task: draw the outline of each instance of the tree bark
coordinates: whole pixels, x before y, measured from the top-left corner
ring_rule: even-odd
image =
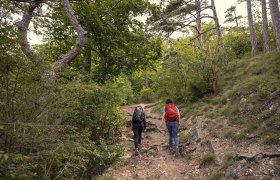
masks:
[[[269,53],[270,51],[270,46],[269,37],[268,26],[267,13],[266,4],[266,0],[262,0],[262,21],[263,35],[264,51],[265,53]]]
[[[197,21],[196,19],[197,26],[197,30],[198,34],[197,38],[198,42],[197,47],[199,49],[201,49],[202,38],[201,27],[201,12],[200,14],[201,8],[201,0],[196,0],[195,4],[196,3],[197,18],[196,16]]]
[[[61,0],[62,4],[70,22],[70,23],[78,34],[78,37],[75,43],[73,48],[65,54],[60,56],[60,57],[57,61],[52,64],[51,65],[51,71],[55,71],[61,69],[77,56],[79,54],[87,39],[87,33],[81,26],[77,20],[75,16],[75,14],[69,2],[69,0]],[[27,32],[32,18],[34,13],[34,10],[38,7],[39,7],[43,0],[12,0],[19,3],[20,2],[24,2],[29,3],[28,7],[24,13],[21,21],[18,25],[19,31],[21,32],[19,37],[20,43],[22,50],[27,57],[33,62],[41,62],[34,52],[30,47],[30,45],[27,39]],[[52,74],[54,73],[49,73]]]
[[[280,17],[278,1],[276,0],[269,0],[269,5],[271,13],[272,20],[275,34],[277,49],[277,51],[280,51]]]
[[[17,25],[20,33],[19,34],[19,39],[21,48],[23,52],[32,62],[36,64],[40,64],[41,62],[38,57],[35,53],[31,48],[27,38],[27,34],[30,23],[33,16],[33,13],[36,8],[43,2],[41,0],[39,1],[30,1],[28,6],[23,15],[22,19]]]
[[[224,54],[224,48],[223,44],[222,35],[220,27],[219,20],[217,14],[214,0],[211,0],[211,5],[213,13],[213,18],[215,22],[216,28],[216,34],[218,38],[218,43],[219,49],[222,54],[222,58],[223,64],[227,64],[227,60]]]
[[[252,55],[256,55],[258,52],[257,42],[255,36],[254,30],[253,19],[252,15],[251,0],[247,0],[247,9],[248,21],[250,33],[250,39],[252,48],[251,53]]]

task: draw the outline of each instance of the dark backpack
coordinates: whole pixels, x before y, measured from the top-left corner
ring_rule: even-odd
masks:
[[[140,109],[136,107],[133,114],[132,122],[138,124],[142,123],[142,116],[141,118],[142,114],[142,110],[140,110]]]
[[[169,103],[165,105],[165,119],[168,121],[176,121],[178,118],[178,112],[177,112],[175,104],[171,103]]]

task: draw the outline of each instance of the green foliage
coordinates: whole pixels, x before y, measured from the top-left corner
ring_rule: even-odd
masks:
[[[161,55],[161,39],[155,36],[152,37],[145,32],[143,24],[134,17],[140,16],[145,13],[149,4],[147,0],[126,0],[122,1],[112,0],[98,1],[94,3],[88,0],[71,3],[81,25],[89,34],[86,47],[71,65],[74,68],[78,70],[83,69],[88,73],[90,79],[99,84],[103,84],[107,81],[122,74],[130,75],[136,70],[142,68],[151,68]],[[47,18],[41,18],[36,21],[37,27],[44,27],[44,35],[48,40],[47,49],[44,49],[46,56],[57,60],[59,56],[70,49],[76,38],[73,29],[70,25],[63,9],[59,3],[48,3],[47,9],[49,10],[52,21]],[[51,51],[51,53],[46,52]]]
[[[114,138],[119,137],[124,124],[124,119],[121,112],[119,105],[126,103],[128,98],[130,98],[132,94],[129,84],[125,79],[120,78],[116,78],[113,82],[108,82],[104,85],[100,86],[92,84],[85,84],[78,81],[74,81],[71,83],[66,84],[60,87],[61,92],[58,98],[60,99],[58,107],[60,107],[63,113],[62,116],[65,117],[64,123],[70,124],[79,127],[80,129],[89,128],[93,131],[92,132],[91,139],[97,140],[101,137],[108,140],[114,140]]]
[[[211,152],[207,152],[203,154],[202,154],[199,160],[199,165],[201,166],[205,166],[210,164],[214,162],[215,158],[214,154],[210,153]]]
[[[122,148],[115,144],[120,136],[124,123],[123,115],[120,109],[120,105],[126,103],[128,99],[132,96],[132,91],[128,82],[125,78],[117,78],[112,81],[100,86],[88,83],[83,81],[83,76],[77,72],[71,72],[67,69],[59,75],[57,83],[52,89],[43,89],[41,82],[41,77],[42,67],[37,67],[25,60],[20,52],[11,56],[3,56],[4,61],[1,61],[0,75],[1,87],[0,85],[1,101],[0,122],[1,126],[0,131],[1,136],[0,145],[1,157],[0,178],[17,179],[39,179],[43,178],[48,179],[80,179],[86,177],[90,179],[95,175],[99,174],[110,164],[117,160],[122,153]],[[46,102],[41,100],[42,97],[49,97]]]
[[[249,38],[249,32],[245,31],[244,33],[244,29],[240,28],[242,29],[238,30],[231,31],[224,35],[223,38],[225,48],[227,55],[230,59],[236,58],[240,58],[246,53],[250,51],[251,47],[250,41]]]
[[[151,88],[144,88],[146,87],[142,88],[139,95],[141,98],[138,99],[141,99],[142,103],[143,101],[146,102],[151,102],[155,100],[156,99],[156,95],[155,94]]]
[[[186,48],[185,45],[188,41],[187,39],[183,39],[173,44],[172,50],[167,52],[166,57],[162,62],[162,68],[158,71],[157,75],[153,79],[153,88],[156,89],[159,96],[171,98],[175,102],[181,102],[196,101],[200,97],[201,97],[209,91],[208,86],[207,76],[208,70],[206,73],[205,70],[206,66],[203,61],[197,61],[195,58],[195,50],[191,48]]]

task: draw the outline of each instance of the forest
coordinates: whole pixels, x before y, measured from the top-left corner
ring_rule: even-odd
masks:
[[[155,1],[143,0],[0,0],[0,175],[0,179],[97,179],[124,154],[121,137],[126,125],[127,118],[122,110],[122,106],[140,103],[159,103],[152,111],[160,113],[160,109],[167,98],[171,98],[178,106],[183,117],[187,119],[202,116],[211,119],[223,117],[229,120],[229,126],[237,125],[242,131],[237,134],[231,129],[226,132],[237,143],[246,138],[246,133],[255,134],[263,144],[279,147],[280,139],[280,14],[278,0],[238,0],[238,4],[243,4],[247,9],[246,16],[237,14],[237,7],[229,2],[228,8],[224,14],[225,21],[221,22],[217,14],[215,0],[159,0]],[[43,39],[41,44],[31,44],[29,34],[34,33]],[[184,35],[174,38],[178,32]],[[280,177],[280,168],[277,175]]]

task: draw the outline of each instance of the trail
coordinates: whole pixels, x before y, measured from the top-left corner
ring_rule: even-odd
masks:
[[[154,104],[147,104],[145,109],[147,120],[147,129],[142,136],[142,147],[138,156],[134,155],[133,133],[130,125],[133,111],[136,105],[123,106],[123,110],[126,114],[127,126],[123,133],[121,142],[125,150],[120,163],[114,165],[107,170],[103,175],[108,175],[118,180],[151,179],[166,180],[175,179],[179,180],[183,179],[192,180],[209,180],[213,173],[222,172],[224,179],[252,180],[267,179],[280,180],[280,147],[276,145],[266,145],[261,142],[260,138],[252,134],[246,134],[243,141],[236,143],[232,139],[224,138],[224,133],[231,128],[240,129],[239,127],[233,127],[228,124],[226,120],[216,119],[208,119],[202,116],[187,119],[183,117],[182,123],[186,128],[180,131],[179,136],[184,133],[188,135],[188,141],[181,144],[180,157],[176,157],[167,150],[168,134],[166,127],[160,127],[161,121],[161,115],[150,112]],[[205,152],[210,152],[214,154],[214,160],[209,164],[201,167],[200,160]],[[224,160],[228,153],[235,156],[235,162],[223,169],[224,164]]]
[[[133,134],[131,128],[132,127],[127,127],[123,134],[124,145],[125,151],[124,155],[122,158],[125,162],[125,166],[119,167],[113,167],[106,172],[116,179],[122,180],[127,179],[200,179],[198,167],[192,168],[192,162],[182,157],[176,157],[167,150],[168,134],[166,127],[164,126],[160,129],[161,119],[160,115],[151,112],[151,107],[147,104],[145,110],[147,118],[147,130],[143,133],[142,140],[142,145],[141,150],[139,156],[134,156]],[[127,115],[128,122],[130,120],[135,106],[123,106],[123,110]],[[187,173],[191,171],[194,173]]]

